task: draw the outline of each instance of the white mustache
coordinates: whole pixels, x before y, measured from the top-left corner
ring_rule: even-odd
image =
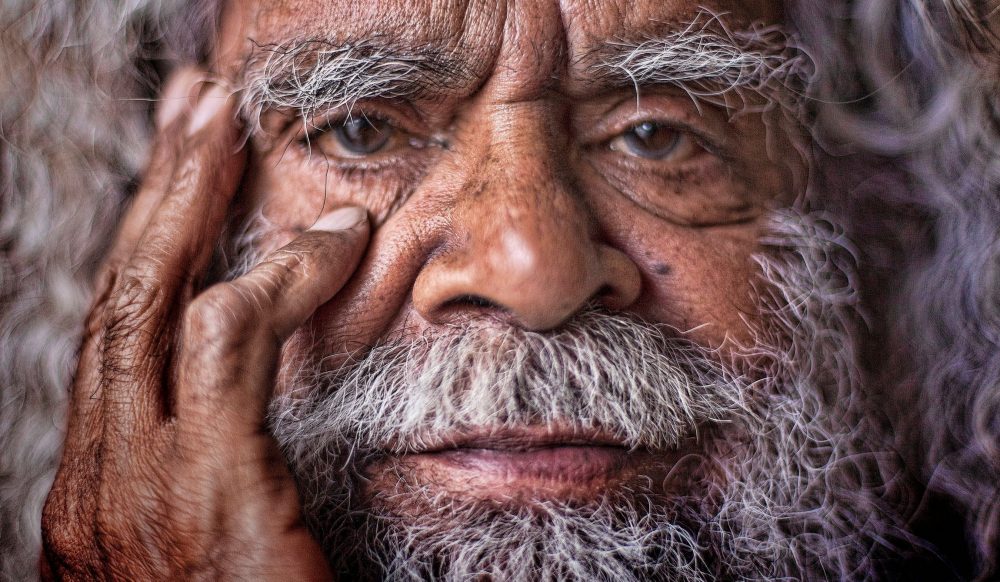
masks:
[[[375,346],[362,357],[331,371],[305,367],[297,376],[298,389],[276,400],[272,408],[272,428],[284,447],[328,447],[343,451],[405,453],[433,447],[446,435],[473,429],[506,429],[537,425],[603,432],[632,448],[669,449],[696,432],[699,426],[752,415],[745,400],[750,382],[711,358],[709,352],[667,328],[646,323],[633,316],[592,310],[582,313],[557,332],[546,334],[476,323],[443,334],[396,340]]]

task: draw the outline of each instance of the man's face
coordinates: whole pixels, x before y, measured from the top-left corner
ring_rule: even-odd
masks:
[[[767,157],[789,161],[780,129],[768,138],[761,117],[710,106],[667,84],[638,86],[626,71],[612,68],[644,41],[662,39],[707,19],[692,2],[309,2],[304,0],[266,3],[267,8],[243,10],[247,27],[236,33],[264,46],[295,47],[296,41],[315,39],[314,52],[355,44],[354,59],[378,52],[382,63],[346,73],[377,78],[382,72],[402,78],[386,92],[403,95],[368,98],[362,86],[357,98],[331,110],[320,104],[304,124],[296,109],[263,113],[253,186],[266,218],[282,229],[272,235],[284,241],[325,211],[350,203],[366,207],[380,227],[369,254],[350,287],[318,317],[317,326],[331,330],[327,350],[334,353],[405,329],[416,331],[484,316],[539,332],[557,327],[592,300],[685,330],[707,345],[747,336],[746,318],[756,318],[749,294],[750,258],[768,209],[788,198],[787,169]],[[727,26],[775,20],[773,2],[717,2],[706,7],[726,15]],[[255,69],[273,53],[258,48]]]
[[[781,20],[777,2],[602,1],[482,2],[288,0],[228,7],[218,67],[247,87],[253,158],[243,197],[254,213],[252,244],[258,253],[290,240],[325,212],[342,205],[366,206],[378,230],[353,280],[286,346],[274,426],[301,483],[314,529],[345,567],[365,568],[378,561],[392,572],[511,573],[522,567],[553,573],[669,573],[694,578],[748,565],[715,563],[721,551],[738,552],[738,544],[699,553],[699,546],[721,545],[713,531],[752,535],[730,523],[800,501],[779,498],[758,482],[768,470],[796,471],[816,458],[788,460],[792,450],[815,437],[797,420],[771,420],[767,397],[801,398],[787,377],[754,384],[768,350],[758,345],[774,325],[757,300],[755,254],[774,210],[791,204],[801,164],[792,146],[794,127],[774,123],[781,98],[767,80],[783,67],[780,54],[754,45],[742,31]],[[571,552],[612,554],[586,566],[542,564],[545,535],[573,539]],[[747,459],[766,450],[770,459],[750,468]],[[774,541],[755,524],[763,548]],[[760,563],[789,556],[760,554]],[[775,430],[763,440],[752,431]]]

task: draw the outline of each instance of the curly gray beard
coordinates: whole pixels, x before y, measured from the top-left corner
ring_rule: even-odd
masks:
[[[786,211],[775,218],[770,252],[758,259],[765,280],[759,289],[767,317],[752,345],[739,347],[731,362],[686,340],[678,332],[624,315],[588,309],[555,333],[542,334],[477,322],[429,336],[390,338],[340,367],[326,370],[321,357],[298,353],[291,390],[272,404],[270,424],[299,482],[310,526],[335,566],[355,579],[635,580],[794,579],[870,579],[879,577],[879,555],[896,551],[882,544],[900,537],[896,521],[880,499],[892,468],[891,455],[881,455],[876,431],[864,412],[871,409],[856,383],[851,327],[855,318],[852,264],[827,223]],[[720,482],[691,480],[687,494],[667,497],[649,481],[606,492],[587,502],[532,501],[516,503],[457,498],[433,491],[400,471],[389,491],[365,494],[363,468],[382,451],[405,453],[454,430],[472,426],[498,429],[549,424],[609,430],[631,448],[667,451],[710,426],[724,426],[694,474],[724,475]]]

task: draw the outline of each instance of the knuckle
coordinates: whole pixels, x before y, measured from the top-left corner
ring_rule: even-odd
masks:
[[[56,579],[165,579],[176,544],[167,505],[166,479],[151,475],[143,463],[126,471],[120,471],[94,460],[82,468],[71,462],[72,471],[61,470],[43,507],[41,523],[43,565]],[[165,475],[171,469],[161,468]],[[169,456],[162,461],[169,465]]]
[[[168,195],[176,202],[177,211],[183,213],[195,205],[205,196],[215,196],[220,194],[222,177],[222,172],[208,170],[213,160],[218,160],[224,150],[212,142],[195,143],[192,148],[181,156],[177,163],[172,176]]]
[[[275,295],[298,279],[310,277],[315,270],[328,268],[336,264],[342,253],[338,243],[344,235],[341,233],[310,231],[303,234],[295,241],[275,251],[252,272],[255,282],[267,292],[268,297],[273,299]]]
[[[252,292],[261,299],[273,300],[276,294],[289,283],[289,281],[308,268],[308,256],[303,250],[290,247],[284,247],[276,251],[253,271],[252,277],[243,279],[240,283],[248,287],[248,291]]]
[[[155,339],[164,337],[159,331],[167,323],[159,320],[163,311],[163,298],[156,285],[144,278],[126,273],[109,300],[101,324],[103,331],[100,351],[103,363],[108,366],[114,366],[118,363],[125,363],[159,349],[159,342]]]
[[[127,269],[121,276],[118,284],[109,301],[108,316],[105,324],[106,328],[113,331],[124,326],[129,331],[142,326],[151,319],[152,315],[161,304],[162,298],[159,287],[148,278]]]
[[[304,250],[313,255],[324,262],[332,263],[338,260],[342,260],[345,254],[345,247],[356,244],[358,235],[356,231],[348,230],[346,231],[308,231],[303,237],[301,242]]]
[[[252,330],[252,318],[248,317],[245,298],[238,288],[231,284],[223,283],[211,287],[192,301],[185,314],[184,326],[186,333],[186,340],[196,343],[201,347],[212,346],[224,349],[229,349],[240,343],[243,336]]]
[[[269,265],[279,274],[286,276],[291,275],[307,261],[309,254],[313,247],[319,245],[307,244],[300,245],[291,245],[283,247],[275,251],[268,261],[264,264]]]
[[[178,161],[172,178],[171,189],[177,191],[187,191],[200,189],[202,180],[202,167],[201,158],[196,155],[183,155]]]

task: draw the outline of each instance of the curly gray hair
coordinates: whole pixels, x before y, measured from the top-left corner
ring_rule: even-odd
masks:
[[[26,580],[36,576],[41,508],[55,470],[63,434],[66,389],[74,363],[83,315],[89,304],[92,277],[142,165],[148,145],[150,105],[158,70],[176,61],[197,59],[207,48],[200,39],[210,39],[211,7],[204,1],[195,5],[154,0],[124,1],[60,0],[46,2],[15,0],[0,3],[0,165],[0,443],[0,580]]]
[[[886,188],[885,180],[854,190],[849,205],[895,218],[894,237],[886,237],[869,219],[847,221],[861,229],[854,237],[868,252],[871,265],[887,275],[875,293],[884,344],[870,359],[881,362],[875,374],[894,404],[890,411],[899,449],[926,490],[915,522],[934,542],[953,551],[951,558],[964,576],[987,579],[1000,573],[1000,258],[1000,5],[996,0],[848,0],[836,1],[804,1],[795,11],[799,29],[812,47],[821,74],[817,82],[819,127],[828,149],[851,151],[870,159],[878,155],[904,174]],[[967,536],[968,548],[943,538],[943,515],[958,513],[955,529]],[[909,231],[899,228],[911,217]]]

